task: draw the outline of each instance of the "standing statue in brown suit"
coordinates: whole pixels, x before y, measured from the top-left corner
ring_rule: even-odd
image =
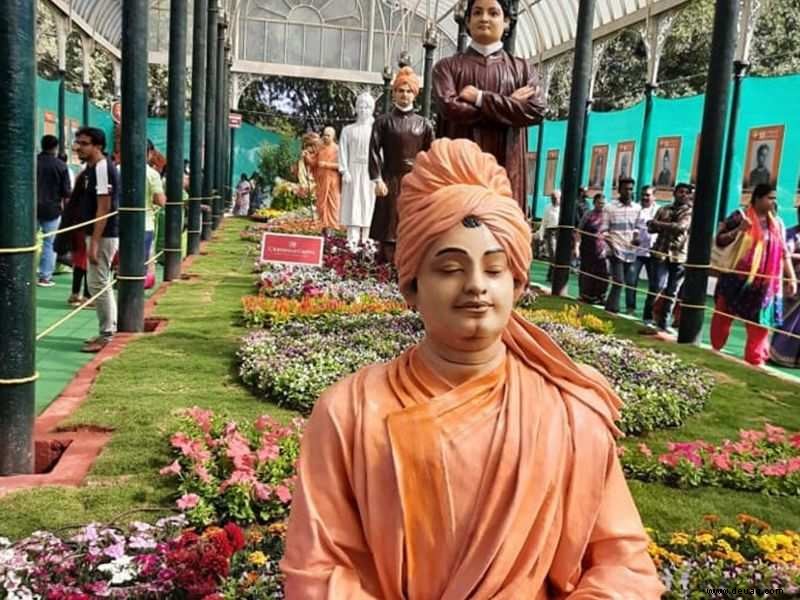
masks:
[[[484,152],[491,153],[506,170],[512,185],[513,195],[524,211],[526,204],[525,154],[527,149],[527,128],[542,121],[545,107],[536,70],[525,60],[509,55],[503,48],[503,39],[513,27],[509,0],[468,0],[466,22],[472,42],[463,53],[442,59],[435,65],[433,73],[433,91],[439,111],[439,137],[466,138],[475,141]]]
[[[377,118],[373,125],[370,146],[370,160],[369,164],[370,178],[375,182],[377,199],[370,229],[370,237],[379,243],[378,261],[392,263],[397,229],[397,199],[402,178],[413,169],[416,153],[429,149],[434,137],[433,127],[430,121],[414,112],[414,101],[420,90],[419,79],[411,67],[406,66],[400,69],[393,83],[393,95],[394,107],[390,112]]]

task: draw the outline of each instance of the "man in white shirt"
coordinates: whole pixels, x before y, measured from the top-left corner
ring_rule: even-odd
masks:
[[[552,277],[553,264],[555,259],[556,247],[560,214],[561,190],[554,190],[551,195],[551,203],[546,207],[540,227],[537,233],[537,237],[544,243],[546,255],[551,264],[548,270],[547,281],[551,281]]]
[[[620,178],[618,185],[619,189],[619,199],[606,208],[600,231],[609,246],[609,271],[614,281],[607,298],[605,307],[608,312],[619,313],[620,296],[623,284],[626,288],[626,308],[629,315],[635,312],[636,256],[640,230],[643,225],[641,219],[641,206],[633,201],[634,180],[630,178]]]
[[[658,234],[649,232],[646,224],[654,218],[659,209],[655,196],[655,189],[649,185],[643,187],[641,193],[641,207],[639,227],[639,237],[640,243],[636,250],[636,266],[635,264],[636,281],[634,293],[634,309],[636,304],[635,294],[638,289],[638,285],[642,270],[645,270],[649,284],[654,276],[654,270],[652,266],[651,248],[655,245]]]

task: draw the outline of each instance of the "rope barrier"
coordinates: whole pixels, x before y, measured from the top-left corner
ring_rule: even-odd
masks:
[[[117,275],[116,280],[121,281],[138,281],[142,280],[142,281],[146,279],[146,276],[125,276]]]
[[[703,305],[692,305],[683,303],[681,299],[676,297],[672,299],[680,303],[682,308],[696,309],[700,309],[714,313],[748,324],[763,328],[773,333],[777,333],[791,338],[800,340],[800,334],[798,334],[755,322],[738,316],[729,314],[718,310],[714,307],[710,307]],[[661,292],[653,292],[649,290],[645,290],[626,284],[623,282],[617,283],[611,278],[605,278],[572,266],[564,267],[559,267],[548,261],[534,258],[533,262],[545,264],[554,268],[567,268],[574,273],[581,274],[599,281],[603,281],[612,285],[616,285],[623,289],[632,289],[649,296],[653,296],[657,297],[662,296],[666,298]]]
[[[40,333],[36,337],[37,342],[51,333],[61,325],[73,317],[113,287],[115,281],[112,281],[105,286],[97,293],[85,301],[73,310]]]
[[[73,225],[50,232],[43,234],[41,238],[53,237],[61,233],[69,232],[70,231],[81,228],[99,221],[107,219],[118,214],[118,211],[114,211],[102,216],[97,218]]]
[[[144,263],[147,267],[148,266],[154,263],[164,254],[164,250],[162,250],[155,255],[147,261]]]
[[[120,207],[117,209],[121,212],[147,212],[151,210],[150,208],[146,207]],[[152,211],[155,215],[158,211],[154,209]]]
[[[748,272],[736,269],[720,267],[712,264],[704,265],[698,265],[686,262],[685,267],[695,269],[704,269],[713,270],[721,273],[748,276],[752,275]],[[564,228],[573,229],[580,235],[586,235],[597,239],[601,239],[608,243],[608,239],[602,234],[597,234],[569,226],[563,226]],[[788,277],[756,273],[752,276],[755,278],[768,279],[772,280],[777,279],[781,280],[785,283],[793,281],[792,277]],[[652,255],[660,256],[666,259],[670,259],[670,254],[655,250],[649,248],[648,252]],[[629,242],[622,240],[621,242],[630,249],[634,250],[642,248]]]
[[[29,383],[36,381],[39,377],[39,372],[37,371],[32,375],[25,377],[13,379],[0,379],[0,385],[19,385]]]
[[[16,247],[0,248],[0,254],[10,254],[23,253],[36,252],[41,248],[41,244],[36,244],[32,246],[20,247]]]
[[[181,248],[173,249],[175,248],[165,248],[161,251],[164,252],[170,252],[172,253],[177,252],[183,252],[183,249]]]

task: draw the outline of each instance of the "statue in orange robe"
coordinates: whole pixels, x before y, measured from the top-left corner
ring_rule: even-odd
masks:
[[[442,139],[418,155],[414,169],[404,179],[398,204],[399,224],[396,260],[402,294],[421,314],[427,332],[423,341],[389,364],[371,365],[330,388],[317,402],[304,435],[283,566],[287,599],[466,600],[657,600],[663,589],[647,551],[647,538],[618,461],[615,441],[620,400],[601,375],[591,368],[576,364],[541,330],[511,311],[527,282],[531,253],[531,234],[504,170],[472,141]]]
[[[341,177],[339,172],[338,155],[338,148],[335,142],[335,130],[329,126],[323,131],[322,140],[316,153],[304,151],[303,155],[304,159],[311,169],[316,183],[316,204],[317,216],[325,228],[338,229],[340,219]]]

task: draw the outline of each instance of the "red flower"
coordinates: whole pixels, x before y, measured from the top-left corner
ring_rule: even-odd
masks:
[[[233,523],[229,523],[224,526],[224,531],[227,533],[228,537],[232,544],[235,553],[245,547],[245,539],[244,534],[240,527]]]

